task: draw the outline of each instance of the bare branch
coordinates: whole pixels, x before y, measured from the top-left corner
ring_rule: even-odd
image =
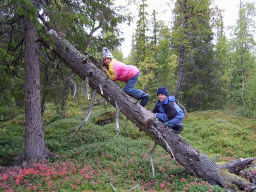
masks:
[[[176,100],[178,105],[182,107],[182,108],[184,112],[186,118],[187,116],[187,112],[185,107],[181,104],[180,104],[179,100]]]
[[[154,173],[155,173],[154,169],[153,160],[152,158],[153,154],[154,151],[157,146],[157,144],[155,143],[151,151],[150,152],[150,158],[152,170],[153,177],[154,179]]]
[[[116,129],[119,136],[120,134],[119,123],[120,109],[118,106],[117,102],[115,102],[116,106],[116,110],[117,108],[116,113]]]
[[[134,126],[135,132],[137,130],[137,126],[135,122],[134,124]]]
[[[78,130],[87,122],[91,114],[91,110],[92,110],[96,94],[97,94],[97,92],[95,89],[92,94],[91,102],[89,108],[88,113],[84,121],[78,126],[74,132],[70,137],[73,137]]]
[[[110,183],[111,186],[115,192],[117,192],[117,191],[113,185],[114,184]]]
[[[131,191],[138,188],[140,185],[139,183],[138,185],[130,189],[129,191]]]
[[[165,143],[167,151],[169,151],[174,159],[175,161],[175,157],[170,147],[160,132],[156,129],[154,130],[157,132],[159,139],[163,141]]]
[[[72,78],[69,80],[73,83],[74,87],[73,98],[75,97],[76,91],[76,85],[77,87],[76,83],[72,80]]]
[[[90,96],[89,85],[89,79],[87,76],[85,79],[85,89],[87,96],[88,102],[90,100]]]

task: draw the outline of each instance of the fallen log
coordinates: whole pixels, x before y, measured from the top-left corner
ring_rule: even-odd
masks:
[[[155,143],[164,148],[176,160],[190,172],[197,177],[203,178],[206,181],[213,185],[218,185],[224,188],[229,189],[234,184],[240,188],[244,189],[246,188],[254,190],[255,185],[241,178],[236,178],[234,174],[224,171],[228,167],[222,167],[216,164],[205,155],[193,147],[180,136],[176,134],[170,129],[169,129],[154,117],[152,118],[151,112],[138,104],[139,103],[129,96],[101,70],[94,64],[89,55],[85,55],[80,52],[71,44],[63,38],[59,37],[56,32],[51,31],[49,34],[51,38],[53,38],[52,52],[58,56],[64,63],[83,79],[89,79],[89,85],[95,90],[112,105],[114,106],[118,105],[120,111],[131,121],[135,124],[155,141]]]
[[[256,157],[252,158],[247,158],[245,159],[241,158],[227,163],[220,166],[222,170],[223,169],[227,169],[230,173],[235,173],[233,174],[239,175],[240,171],[244,169],[249,167],[256,158]]]

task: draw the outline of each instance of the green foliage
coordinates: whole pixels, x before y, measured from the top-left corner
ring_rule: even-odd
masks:
[[[51,44],[51,40],[45,38],[45,32],[50,29],[53,29],[63,36],[73,44],[82,52],[86,52],[94,56],[98,56],[98,53],[101,52],[102,46],[107,46],[114,49],[122,40],[118,35],[119,33],[118,24],[125,22],[131,18],[128,14],[118,14],[122,7],[116,8],[111,0],[103,1],[83,1],[83,3],[76,1],[69,2],[60,0],[56,1],[38,2],[33,5],[34,2],[28,0],[16,1],[3,0],[0,4],[1,15],[0,20],[1,25],[0,48],[0,104],[3,108],[24,109],[24,70],[23,65],[24,47],[23,43],[24,39],[24,29],[27,18],[34,19],[37,23],[37,27],[40,40],[43,39]],[[44,47],[40,44],[40,75],[41,84],[42,112],[44,112],[46,101],[54,103],[56,112],[60,116],[66,116],[66,101],[69,96],[73,94],[74,87],[70,80],[71,73],[70,69],[64,67],[62,63]],[[76,76],[71,79],[78,85],[82,84],[81,79]],[[38,14],[38,6],[42,10]],[[1,112],[4,110],[0,109],[0,114],[2,116]],[[40,21],[38,18],[40,13]]]
[[[146,2],[148,0],[142,0],[141,4],[139,6],[139,11],[138,15],[139,19],[138,18],[136,32],[134,39],[135,37],[135,41],[134,50],[135,48],[134,54],[134,58],[135,65],[140,62],[144,62],[146,56],[147,56],[146,52],[147,48],[148,38],[146,37],[146,33],[148,30],[148,20],[147,18],[148,14],[146,10],[146,9],[148,6]]]
[[[3,166],[9,166],[13,163],[15,159],[14,158],[18,156],[24,149],[24,138],[20,137],[10,136],[0,136],[0,165]],[[16,128],[15,126],[14,128]]]
[[[255,115],[255,93],[254,91],[255,73],[256,65],[255,58],[255,41],[253,37],[252,29],[256,27],[254,22],[256,14],[254,4],[247,3],[241,6],[239,12],[239,18],[236,25],[233,27],[234,37],[231,42],[231,51],[229,61],[226,66],[226,73],[228,78],[228,82],[227,86],[229,95],[229,99],[231,103],[235,103],[237,105],[243,105],[244,109],[244,115],[249,116],[249,117]]]
[[[0,110],[0,122],[3,121],[9,120],[14,118],[15,117],[21,113],[19,112],[21,112],[19,108],[15,107],[1,107]]]
[[[159,31],[158,38],[159,36],[159,42],[155,49],[156,53],[157,71],[157,73],[156,77],[158,80],[160,84],[160,86],[164,86],[169,88],[169,90],[170,90],[174,89],[176,81],[178,65],[178,62],[177,55],[173,53],[174,52],[170,49],[171,45],[170,41],[171,35],[170,29],[166,26],[159,22],[159,26],[162,28]],[[171,90],[170,93],[172,93]]]
[[[218,186],[211,186],[207,183],[190,175],[179,163],[172,159],[166,151],[160,147],[156,148],[153,154],[153,160],[155,171],[155,178],[152,177],[152,173],[149,153],[155,143],[146,135],[140,132],[138,128],[135,130],[133,123],[129,121],[126,126],[126,117],[121,114],[120,123],[121,136],[117,135],[115,126],[115,122],[101,126],[93,123],[103,112],[113,112],[114,108],[109,106],[105,109],[99,105],[94,106],[91,116],[86,124],[72,137],[70,137],[73,132],[84,119],[87,113],[89,102],[84,102],[83,97],[76,101],[69,101],[67,105],[69,106],[67,111],[68,117],[63,119],[57,116],[52,107],[48,106],[44,117],[45,138],[47,147],[56,155],[48,159],[47,163],[43,162],[28,166],[30,168],[18,168],[18,171],[8,167],[14,160],[24,149],[24,135],[25,119],[23,114],[11,120],[0,123],[0,151],[1,179],[5,179],[5,185],[0,186],[0,189],[12,189],[16,191],[32,188],[60,191],[64,189],[67,191],[81,191],[85,190],[104,191],[109,191],[113,190],[110,183],[119,191],[126,191],[138,185],[137,191],[153,190],[156,191],[205,191],[209,190],[214,191],[225,191]],[[210,156],[212,160],[217,162],[240,157],[249,157],[253,156],[256,149],[254,144],[256,125],[254,121],[250,119],[235,115],[231,115],[221,111],[190,112],[184,122],[184,129],[181,134],[190,144],[202,152]]]
[[[187,110],[191,111],[194,110],[200,110],[211,109],[221,107],[221,99],[223,95],[220,88],[223,84],[221,80],[220,66],[214,63],[213,44],[212,45],[213,35],[212,28],[210,24],[211,16],[211,10],[210,6],[211,2],[207,0],[202,1],[192,0],[186,1],[177,1],[174,8],[175,17],[172,35],[172,45],[174,50],[177,55],[177,58],[181,58],[179,61],[179,66],[183,71],[183,80],[181,84],[181,93],[182,91],[181,99],[183,103],[186,103]]]
[[[137,64],[137,65],[140,70],[141,74],[140,81],[141,87],[144,89],[148,87],[152,79],[155,79],[155,72],[157,68],[157,64],[156,64],[154,56],[153,58],[151,53],[149,55],[148,50],[146,51],[148,56],[144,58],[144,61],[139,61]]]
[[[25,132],[24,128],[25,124],[25,120],[24,115],[19,115],[11,120],[4,122],[0,122],[0,165],[3,166],[9,166],[14,162],[14,158],[21,154],[24,149],[24,136]]]

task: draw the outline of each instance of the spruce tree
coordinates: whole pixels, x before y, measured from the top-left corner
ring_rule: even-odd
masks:
[[[210,22],[211,17],[210,0],[177,0],[175,4],[175,18],[172,36],[172,45],[179,59],[179,70],[177,84],[176,82],[175,97],[182,93],[181,98],[190,110],[200,110],[214,108],[216,103],[216,99],[220,99],[218,89],[219,77],[218,68],[214,63],[213,46],[212,42],[213,38],[213,34]]]
[[[1,94],[9,91],[11,88],[2,86],[5,82],[10,81],[10,84],[14,84],[16,75],[20,78],[24,78],[24,69],[22,64],[25,64],[25,74],[26,112],[26,147],[23,154],[20,157],[19,162],[26,161],[37,161],[46,157],[50,152],[45,148],[42,116],[44,109],[44,104],[40,105],[40,67],[44,72],[42,76],[43,88],[42,104],[53,100],[58,103],[58,95],[62,103],[60,107],[64,110],[66,99],[70,92],[68,81],[62,81],[72,75],[69,70],[59,65],[60,60],[53,56],[47,47],[43,47],[38,42],[44,42],[46,38],[45,34],[49,29],[53,29],[73,43],[83,52],[87,51],[94,55],[98,55],[101,50],[102,46],[114,47],[120,43],[117,26],[120,23],[125,22],[128,17],[119,14],[113,5],[112,1],[53,1],[35,1],[31,0],[17,1],[3,0],[0,5],[2,16],[1,14],[0,20],[4,27],[1,27],[1,39],[0,50],[3,54],[0,59],[8,62],[0,64],[0,73],[8,72],[8,75],[1,76]],[[8,102],[1,102],[7,106],[13,103],[13,99]],[[61,92],[53,86],[65,88]],[[24,101],[24,94],[20,99]],[[37,98],[34,101],[31,97]],[[47,94],[52,91],[53,93]]]

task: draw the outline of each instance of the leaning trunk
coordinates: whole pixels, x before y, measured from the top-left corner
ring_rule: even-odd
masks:
[[[134,100],[129,96],[100,69],[95,66],[89,55],[84,55],[77,50],[67,40],[60,38],[54,31],[54,49],[51,50],[68,66],[83,79],[88,78],[90,86],[95,90],[111,104],[119,109],[125,116],[139,127],[141,131],[143,131],[153,139],[156,143],[164,148],[174,158],[196,177],[200,177],[207,181],[211,184],[216,185],[216,184],[226,188],[230,185],[230,180],[225,176],[220,167],[199,151],[194,148],[181,137],[175,134],[172,130],[168,129],[159,121],[155,118],[152,118],[151,112],[146,110],[145,108],[139,105],[137,101]],[[244,182],[249,186],[250,186],[250,182]]]

